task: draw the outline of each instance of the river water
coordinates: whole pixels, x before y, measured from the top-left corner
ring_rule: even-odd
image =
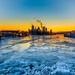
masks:
[[[4,38],[1,40],[0,41],[0,75],[75,75],[75,39],[73,38],[69,38],[62,36],[64,35],[59,35],[47,36],[43,35],[45,36],[31,36],[20,38],[22,37],[10,38]]]

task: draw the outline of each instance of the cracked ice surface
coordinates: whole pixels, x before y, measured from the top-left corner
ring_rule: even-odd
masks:
[[[0,75],[75,75],[75,39],[71,38],[66,38],[62,35],[58,35],[54,36],[54,35],[52,36],[31,36],[23,38],[7,38],[7,39],[5,38],[0,41]]]

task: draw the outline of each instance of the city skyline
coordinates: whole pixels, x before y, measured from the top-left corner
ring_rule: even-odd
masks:
[[[36,22],[33,23],[30,23],[29,25],[25,25],[25,22],[24,24],[20,23],[22,24],[18,23],[20,24],[14,24],[12,23],[8,25],[9,24],[5,24],[3,25],[4,24],[0,25],[0,31],[3,30],[15,30],[28,31],[28,29],[31,29],[31,25],[33,24],[37,29],[39,25],[40,28],[40,24]],[[58,32],[67,31],[71,31],[75,30],[75,26],[73,24],[73,26],[70,24],[67,25],[69,26],[63,25],[64,26],[60,25],[58,26],[54,25],[50,26],[44,25],[42,26],[46,26],[48,30],[49,32],[51,28],[53,31],[54,32]]]
[[[37,20],[34,19],[35,16],[36,19],[40,19],[42,21],[43,25],[47,27],[49,31],[51,28],[54,32],[61,31],[70,31],[75,30],[75,7],[74,9],[75,5],[75,1],[73,0],[60,0],[62,1],[58,0],[10,0],[12,1],[8,0],[7,1],[5,0],[0,0],[0,11],[1,9],[0,16],[0,30],[22,30],[26,31],[31,28],[31,24],[33,24],[37,27],[41,25],[35,21]]]

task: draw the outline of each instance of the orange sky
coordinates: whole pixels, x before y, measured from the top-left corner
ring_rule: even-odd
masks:
[[[40,26],[40,24],[35,21],[38,19],[40,19],[43,24],[44,27],[45,25],[48,29],[48,30],[52,29],[54,31],[52,32],[65,31],[70,31],[75,30],[75,1],[73,0],[50,0],[52,1],[48,0],[0,0],[0,30],[22,30],[26,31],[31,28],[31,26],[32,22],[35,26]]]
[[[29,25],[16,25],[10,26],[11,25],[6,26],[8,25],[1,26],[0,24],[0,30],[22,30],[26,31],[32,27]],[[54,32],[61,31],[68,31],[75,30],[75,26],[71,26],[70,25],[66,26],[58,26],[60,27],[54,26],[56,27],[51,26],[47,26],[49,31],[51,28]]]
[[[56,22],[51,21],[53,22],[47,22],[49,21],[45,22],[44,21],[43,26],[46,26],[48,28],[48,32],[51,28],[54,32],[63,31],[70,31],[75,30],[75,23],[73,22],[60,22],[56,21]],[[17,21],[19,22],[8,22],[0,23],[0,30],[22,30],[26,31],[31,28],[31,25],[32,23],[27,21],[28,22],[21,22]],[[40,26],[40,24],[36,22],[33,23],[36,27]]]

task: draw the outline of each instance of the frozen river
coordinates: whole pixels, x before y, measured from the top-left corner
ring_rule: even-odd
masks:
[[[67,38],[62,35],[58,35],[54,36],[55,35],[51,36],[31,36],[23,38],[4,38],[1,40],[0,41],[0,75],[75,75],[75,39],[73,38]]]

